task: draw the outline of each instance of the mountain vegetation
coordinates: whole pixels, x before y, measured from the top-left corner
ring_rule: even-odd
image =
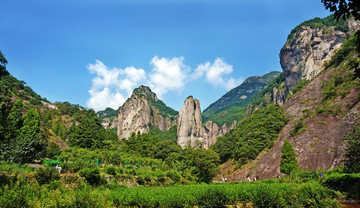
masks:
[[[316,18],[305,21],[297,26],[292,30],[288,36],[288,41],[291,40],[295,39],[294,34],[296,34],[299,30],[305,26],[307,26],[313,29],[318,28],[324,29],[323,33],[326,33],[326,28],[331,27],[335,27],[335,31],[336,30],[344,32],[348,32],[349,30],[349,28],[345,21],[348,19],[343,19],[335,20],[334,15],[328,15],[330,16],[324,18],[320,18],[316,17]]]
[[[292,145],[291,144],[288,140],[285,140],[282,148],[281,151],[282,152],[280,166],[280,172],[282,173],[289,174],[297,168],[298,168],[298,163],[297,161],[295,152]]]
[[[109,107],[107,108],[106,109],[102,111],[98,111],[97,113],[101,121],[102,120],[106,118],[118,117],[117,116],[118,112],[116,112],[118,111],[113,109]]]
[[[216,123],[221,126],[225,123],[231,125],[234,120],[239,121],[243,116],[245,112],[245,108],[247,104],[251,101],[255,94],[263,89],[275,78],[281,73],[279,72],[271,72],[260,77],[257,76],[246,79],[242,84],[235,88],[231,90],[203,111],[202,115],[204,123],[210,120]]]
[[[287,121],[285,116],[281,107],[277,105],[270,105],[270,106],[256,110],[252,115],[240,121],[236,128],[223,136],[218,138],[215,144],[210,148],[219,153],[221,162],[225,162],[230,159],[234,159],[238,162],[240,166],[246,164],[250,160],[254,160],[259,154],[262,151],[266,148],[271,148],[279,134],[280,131]]]

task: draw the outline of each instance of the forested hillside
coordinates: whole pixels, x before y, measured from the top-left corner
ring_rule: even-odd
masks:
[[[212,104],[202,112],[203,121],[204,123],[210,120],[216,123],[220,126],[226,123],[229,127],[234,120],[239,121],[245,113],[245,108],[247,104],[251,101],[255,94],[262,90],[275,78],[279,76],[280,72],[271,72],[260,77],[258,76],[251,77],[247,79],[239,86],[231,90],[223,96],[218,100]]]

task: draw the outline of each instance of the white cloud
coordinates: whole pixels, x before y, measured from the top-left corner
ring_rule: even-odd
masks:
[[[97,111],[105,109],[106,107],[110,107],[116,109],[122,105],[125,101],[127,96],[130,95],[133,89],[146,79],[146,72],[142,69],[137,69],[131,66],[124,69],[116,68],[109,69],[105,64],[98,60],[97,59],[95,64],[89,64],[87,68],[89,72],[97,76],[92,80],[92,86],[90,90],[89,89],[90,97],[87,102],[87,106]],[[124,96],[122,91],[125,91],[126,96]]]
[[[235,87],[241,83],[241,79],[236,80],[233,78],[227,78],[226,74],[227,75],[231,74],[233,72],[233,68],[232,65],[228,64],[223,60],[220,58],[216,58],[213,64],[209,63],[211,62],[206,62],[199,65],[198,66],[193,74],[191,74],[191,78],[194,79],[198,79],[204,76],[205,75],[207,81],[214,86],[222,86],[228,90],[229,90]]]
[[[151,72],[149,76],[150,77],[149,84],[151,89],[160,97],[164,94],[169,91],[181,91],[185,84],[186,79],[190,71],[190,67],[186,66],[183,62],[184,58],[182,57],[175,57],[171,59],[165,58],[161,58],[154,56],[150,63],[153,67]]]
[[[198,66],[192,74],[190,67],[184,64],[184,57],[177,57],[169,58],[154,56],[150,62],[151,70],[148,75],[146,74],[145,70],[136,68],[132,66],[122,69],[114,67],[115,68],[108,68],[105,64],[98,60],[97,59],[95,64],[90,64],[86,67],[90,73],[95,75],[92,81],[92,86],[89,91],[90,97],[87,102],[87,106],[94,109],[96,111],[102,110],[108,107],[115,109],[119,108],[131,94],[134,88],[138,87],[141,84],[146,84],[160,97],[170,91],[181,92],[187,82],[205,78],[207,82],[216,87],[220,86],[228,90],[233,88],[240,84],[242,80],[240,79],[237,80],[229,76],[233,71],[233,67],[220,58],[216,58],[213,63],[207,62],[198,65]],[[146,80],[147,76],[150,79]]]
[[[96,111],[103,110],[107,107],[110,107],[114,109],[118,109],[120,105],[124,103],[126,99],[119,93],[111,93],[109,88],[105,87],[102,91],[97,91],[92,89],[90,90],[89,91],[91,97],[90,98],[87,102],[87,106],[94,109]]]

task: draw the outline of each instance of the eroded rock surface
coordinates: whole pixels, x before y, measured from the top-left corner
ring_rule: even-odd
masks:
[[[179,112],[177,126],[178,144],[183,148],[190,146],[196,148],[200,148],[203,144],[203,139],[204,132],[203,134],[202,120],[199,100],[195,99],[190,95],[184,102],[183,106]]]

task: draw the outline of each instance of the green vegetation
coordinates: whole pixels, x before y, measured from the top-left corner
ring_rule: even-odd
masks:
[[[254,182],[208,184],[167,186],[172,179],[176,180],[176,173],[156,171],[149,175],[149,172],[135,169],[127,169],[116,167],[112,175],[107,174],[112,168],[107,167],[95,169],[87,169],[80,173],[81,177],[73,176],[63,176],[59,178],[46,174],[41,178],[46,178],[46,182],[39,183],[30,176],[21,175],[15,176],[1,176],[0,193],[0,203],[2,207],[126,207],[224,207],[230,205],[260,207],[338,207],[339,203],[334,200],[336,192],[326,187],[331,187],[334,180],[333,174],[320,179],[317,172],[301,172],[278,179],[272,179]],[[134,188],[129,188],[113,181],[134,182],[130,175],[122,174],[128,171],[136,171],[135,180],[144,184]],[[152,187],[163,180],[163,187]],[[293,183],[294,179],[300,182]],[[180,175],[179,181],[183,180]],[[39,172],[36,176],[38,179]]]
[[[297,120],[295,125],[294,126],[293,130],[290,131],[290,135],[293,137],[296,137],[294,136],[298,135],[306,130],[307,126],[304,124],[303,123],[301,120]]]
[[[202,114],[204,123],[208,121],[212,121],[216,123],[221,126],[225,123],[227,123],[229,127],[235,120],[240,121],[245,113],[245,107],[252,99],[259,90],[263,89],[275,78],[279,76],[280,72],[271,72],[260,77],[251,77],[246,80],[239,86],[231,90],[214,103],[204,110]]]
[[[306,21],[297,26],[292,30],[288,36],[288,40],[295,39],[294,34],[295,34],[304,27],[309,27],[313,29],[318,28],[323,28],[325,31],[327,27],[332,27],[334,26],[336,30],[344,32],[348,32],[350,30],[349,29],[345,19],[340,19],[337,21],[335,20],[334,15],[328,15],[330,16],[320,19],[322,18],[316,18],[309,20]]]
[[[250,116],[244,119],[238,124],[236,128],[232,130],[223,136],[218,138],[215,144],[210,148],[219,153],[221,162],[225,162],[229,159],[235,159],[241,165],[245,165],[247,161],[255,159],[260,152],[267,148],[271,148],[280,131],[287,121],[281,107],[277,105],[271,105],[267,107],[257,110]]]
[[[290,173],[298,168],[298,165],[295,152],[291,144],[288,140],[285,140],[282,148],[281,151],[282,152],[280,166],[280,171],[281,173],[290,174]]]
[[[118,113],[117,110],[115,110],[111,108],[107,107],[109,108],[106,108],[105,110],[97,112],[98,115],[101,121],[102,120],[105,118],[116,117]]]
[[[170,128],[169,130],[165,131],[164,132],[159,129],[155,126],[151,125],[149,131],[149,136],[153,137],[157,137],[160,141],[165,140],[171,140],[175,142],[176,144],[177,140],[177,126],[175,125],[171,127]]]
[[[297,85],[292,89],[291,90],[291,91],[293,95],[302,90],[310,81],[311,80],[303,79],[299,81],[298,81]]]
[[[280,73],[279,76],[272,80],[269,85],[268,85],[262,90],[255,95],[251,101],[247,106],[246,108],[251,114],[256,108],[260,108],[268,106],[273,104],[274,97],[273,92],[274,88],[285,91],[285,77],[284,73]]]
[[[322,0],[321,2],[323,3],[325,8],[331,12],[334,12],[334,15],[337,20],[341,19],[346,19],[352,16],[354,16],[356,20],[360,20],[359,8],[357,2],[354,0],[345,1],[335,0]]]
[[[351,199],[360,200],[360,173],[352,174],[337,173],[326,177],[326,179],[321,183],[324,185],[330,188],[340,192],[344,193],[347,199]]]
[[[360,127],[356,126],[352,129],[354,130],[348,135],[347,134],[346,140],[348,141],[348,145],[349,145],[345,153],[345,157],[348,159],[345,162],[345,171],[349,173],[360,173]]]

